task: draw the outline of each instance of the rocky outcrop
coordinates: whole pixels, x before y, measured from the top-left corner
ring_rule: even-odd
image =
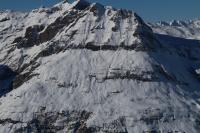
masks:
[[[26,48],[31,47],[35,45],[38,45],[44,42],[51,40],[58,32],[63,27],[68,25],[74,21],[77,17],[75,12],[74,16],[68,15],[62,18],[58,18],[55,22],[45,28],[44,26],[40,25],[40,26],[38,25],[26,28],[26,32],[24,37],[19,37],[15,39],[13,43],[17,43],[17,48]],[[42,31],[43,30],[45,31]]]
[[[0,21],[0,22],[4,22],[10,20],[10,18],[6,17],[4,19],[3,17]]]
[[[45,27],[42,25],[36,25],[26,28],[25,36],[23,37],[19,37],[14,40],[13,43],[17,43],[17,48],[26,48],[41,44],[41,43],[46,42],[50,40],[65,26],[67,27],[68,26],[72,23],[76,21],[82,17],[84,13],[82,11],[82,13],[75,10],[83,10],[90,6],[90,3],[80,0],[82,1],[77,2],[77,3],[73,8],[73,9],[77,9],[69,12],[64,16],[62,16],[58,17],[55,21],[46,27]],[[52,11],[54,9],[53,7]]]
[[[26,121],[26,126],[20,128],[15,130],[15,133],[37,132],[57,132],[62,131],[67,132],[86,133],[92,133],[96,130],[94,129],[89,127],[89,128],[86,126],[86,122],[89,117],[90,117],[91,113],[84,111],[62,111],[61,113],[57,112],[45,112],[45,108],[43,107],[40,111],[33,114],[33,118],[31,121],[27,122]]]
[[[39,36],[39,32],[41,32],[44,28],[44,26],[40,25],[35,25],[30,27],[29,26],[26,30],[25,35],[24,37],[19,37],[15,39],[13,43],[18,43],[16,44],[17,48],[21,49],[19,48],[26,48],[31,47],[35,45],[38,45],[40,42],[39,38],[38,40]]]

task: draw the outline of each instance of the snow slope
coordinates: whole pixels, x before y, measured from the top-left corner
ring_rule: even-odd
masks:
[[[188,133],[199,133],[200,129],[200,80],[199,76],[200,62],[200,43],[196,37],[192,37],[187,34],[180,36],[178,34],[168,33],[160,34],[161,31],[166,31],[164,27],[151,24],[152,29],[135,13],[131,11],[120,9],[116,9],[96,3],[91,4],[82,0],[73,3],[61,2],[51,8],[44,8],[36,9],[29,13],[25,13],[6,11],[0,13],[0,65],[0,92],[0,132],[4,133],[15,132],[19,133],[24,132],[83,132],[87,133],[92,132],[106,132],[155,133],[160,132],[167,133],[171,132]],[[198,33],[198,28],[194,28],[196,36]],[[9,74],[5,77],[5,71]],[[176,28],[169,26],[166,28]]]

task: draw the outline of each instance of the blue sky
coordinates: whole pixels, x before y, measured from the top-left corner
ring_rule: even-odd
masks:
[[[101,3],[105,5],[111,5],[118,8],[123,8],[130,9],[137,12],[141,17],[147,21],[151,21],[170,20],[174,19],[183,20],[199,18],[200,18],[200,0],[89,0],[87,1],[93,2],[97,2]],[[0,9],[5,9],[20,10],[24,11],[39,7],[41,5],[41,1],[43,1],[42,4],[46,6],[50,6],[62,0],[0,0]]]

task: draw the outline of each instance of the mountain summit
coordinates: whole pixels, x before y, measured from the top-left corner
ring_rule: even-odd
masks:
[[[164,31],[164,26],[173,29],[178,27],[171,25],[147,24],[135,13],[131,11],[123,9],[118,9],[108,6],[104,6],[98,3],[90,3],[83,0],[79,0],[70,4],[66,1],[57,4],[50,8],[40,8],[26,13],[7,11],[0,12],[0,133],[7,133],[13,132],[17,133],[64,132],[84,133],[103,132],[114,133],[118,132],[143,133],[199,133],[200,129],[200,56],[200,44],[199,40],[190,39],[176,36],[170,32],[161,35],[158,31]]]

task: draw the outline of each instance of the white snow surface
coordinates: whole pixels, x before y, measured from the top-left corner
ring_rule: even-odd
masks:
[[[162,21],[158,23],[154,24],[150,23],[149,24],[152,28],[154,31],[155,32],[161,34],[169,35],[177,37],[185,38],[190,39],[195,39],[200,40],[200,20],[198,19],[194,20],[184,21],[180,21],[174,20],[170,22],[166,22]]]
[[[160,131],[164,133],[170,132],[191,133],[199,133],[200,129],[200,82],[199,77],[193,73],[199,74],[200,60],[200,44],[198,40],[200,38],[199,21],[196,20],[185,24],[173,26],[173,24],[150,24],[147,26],[136,14],[131,11],[115,9],[111,7],[94,3],[83,9],[77,6],[81,1],[76,1],[71,4],[64,2],[59,3],[51,8],[40,8],[26,13],[7,11],[0,12],[0,65],[6,65],[14,71],[21,75],[29,73],[28,80],[22,76],[19,80],[23,81],[19,86],[1,96],[0,92],[0,133],[6,133],[13,132],[24,126],[33,119],[33,113],[40,111],[40,107],[45,107],[45,112],[80,111],[85,111],[93,113],[85,122],[88,127],[100,127],[105,128],[105,124],[114,122],[122,117],[125,118],[125,127],[127,132],[134,133],[141,133],[149,131]],[[50,27],[47,27],[56,23],[60,28],[56,34],[48,40],[29,47],[17,47],[18,44],[12,42],[18,37],[22,37],[26,36],[27,28],[37,25],[41,25],[45,27],[38,34],[45,32]],[[58,20],[70,16],[74,14],[76,18],[68,24],[61,25]],[[15,124],[9,122],[2,124],[1,120],[11,119],[24,122]],[[145,49],[135,49],[135,45],[140,45],[144,47],[152,47]],[[64,129],[59,132],[71,132],[67,129]],[[45,55],[41,56],[41,52],[46,51]],[[160,112],[162,115],[160,119]]]

